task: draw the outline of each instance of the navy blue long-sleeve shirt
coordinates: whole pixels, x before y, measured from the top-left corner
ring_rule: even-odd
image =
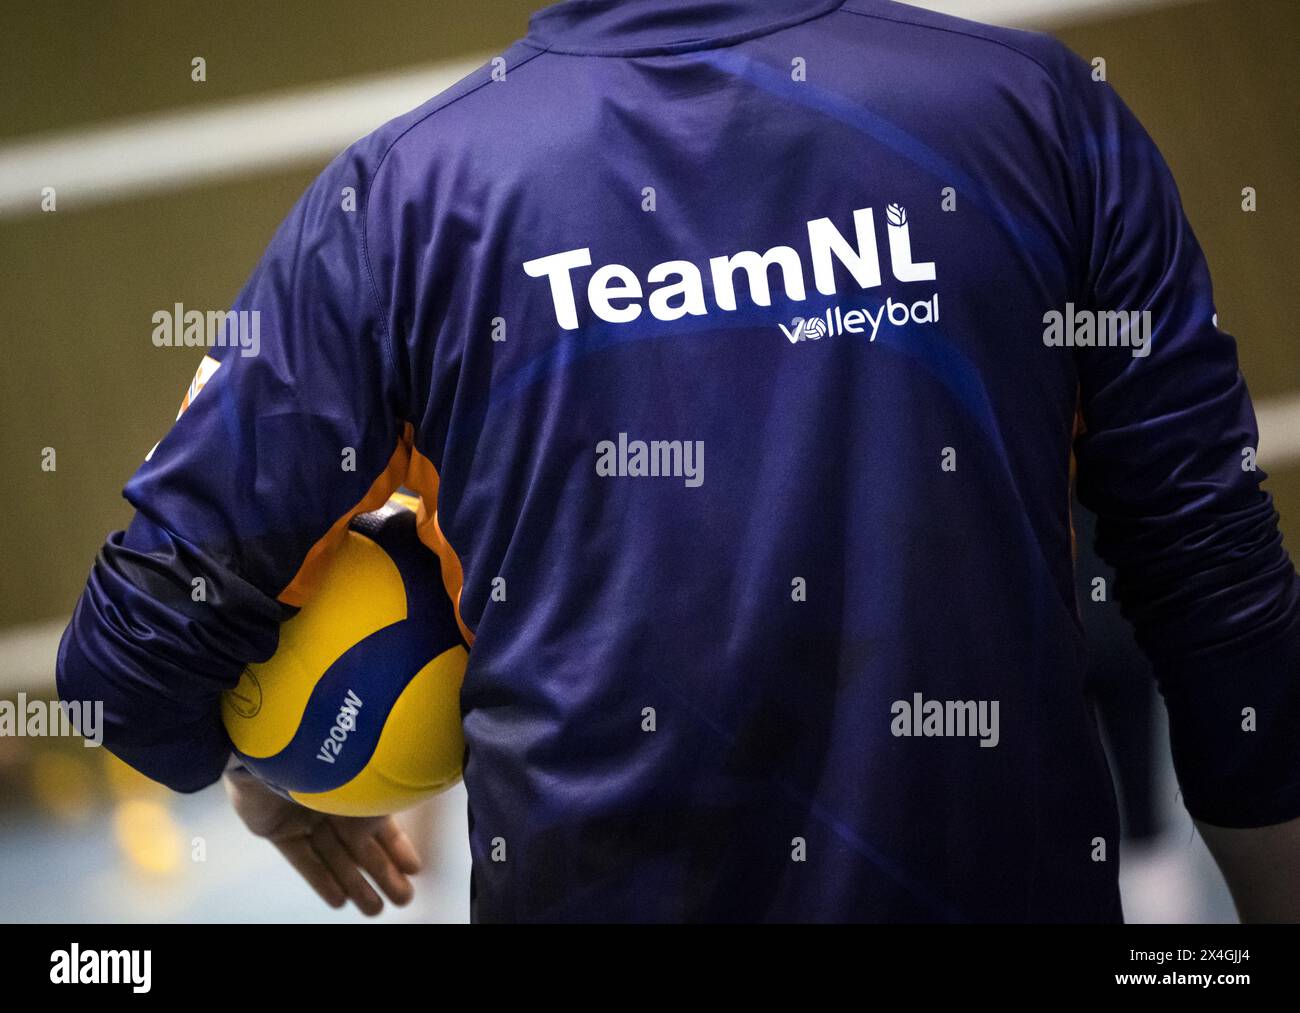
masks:
[[[1117,807],[1083,686],[1084,650],[1072,582],[1068,481],[1074,448],[1080,497],[1099,516],[1100,544],[1169,705],[1175,762],[1188,811],[1220,826],[1254,826],[1300,817],[1300,593],[1260,472],[1249,465],[1257,430],[1231,336],[1218,329],[1207,267],[1160,154],[1112,89],[1056,41],[871,0],[592,0],[548,7],[498,60],[340,154],[292,210],[233,307],[260,313],[258,348],[213,348],[177,422],[125,489],[138,514],[104,546],[60,649],[59,687],[66,698],[105,700],[105,744],[142,771],[182,791],[214,782],[229,756],[216,702],[247,662],[273,653],[279,623],[306,599],[344,520],[405,483],[425,498],[420,534],[439,553],[471,656],[462,694],[476,919],[1103,920],[1119,918]],[[190,601],[193,576],[207,578],[207,602]]]

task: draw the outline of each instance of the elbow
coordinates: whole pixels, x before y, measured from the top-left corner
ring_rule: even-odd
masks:
[[[144,776],[180,793],[192,793],[209,786],[220,779],[230,753],[230,744],[220,720],[219,707],[215,698],[208,707],[186,707],[184,712],[168,706],[166,697],[151,691],[152,681],[135,671],[128,659],[114,656],[112,644],[83,595],[60,642],[54,671],[58,698],[67,705],[76,731],[92,746],[105,749]]]

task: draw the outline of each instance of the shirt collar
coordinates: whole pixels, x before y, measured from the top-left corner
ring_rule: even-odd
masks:
[[[821,16],[841,6],[844,0],[565,0],[532,14],[527,42],[550,51],[586,55],[624,56],[663,54],[731,44]]]

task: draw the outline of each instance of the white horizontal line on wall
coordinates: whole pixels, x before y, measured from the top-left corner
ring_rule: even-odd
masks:
[[[969,19],[1001,25],[1051,28],[1086,19],[1117,15],[1188,2],[1188,0],[907,0],[910,4]]]
[[[1260,435],[1259,460],[1264,469],[1287,467],[1300,464],[1300,394],[1260,401],[1256,406],[1258,429]]]
[[[297,164],[328,159],[382,123],[416,107],[481,66],[491,57],[482,56],[389,74],[170,113],[138,120],[70,130],[0,146],[0,217],[14,217],[40,213],[43,187],[55,187],[59,211],[73,211],[95,204],[231,177],[254,176]]]
[[[12,698],[19,691],[38,692],[53,692],[55,663],[59,641],[69,619],[64,618],[15,627],[0,633],[0,699]]]

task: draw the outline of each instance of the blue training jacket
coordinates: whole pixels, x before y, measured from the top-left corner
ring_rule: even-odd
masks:
[[[1165,696],[1182,796],[1193,817],[1228,827],[1258,826],[1300,817],[1300,587],[1252,458],[1257,428],[1231,337],[1218,328],[1207,269],[1162,156],[1113,90],[1060,44],[1042,35],[982,26],[880,0],[573,0],[536,13],[528,36],[442,95],[357,142],[331,163],[288,215],[233,307],[259,313],[258,343],[211,348],[178,420],[124,490],[137,515],[104,546],[60,648],[59,685],[64,698],[105,700],[105,744],[137,769],[183,792],[213,783],[230,755],[217,701],[248,661],[266,659],[349,518],[404,484],[425,498],[424,539],[439,552],[471,657],[462,694],[476,920],[1117,920],[1117,805],[1083,686],[1084,648],[1073,586],[1069,491],[1073,448],[1081,500],[1100,516],[1099,543]],[[190,602],[192,575],[207,577],[208,602]]]

